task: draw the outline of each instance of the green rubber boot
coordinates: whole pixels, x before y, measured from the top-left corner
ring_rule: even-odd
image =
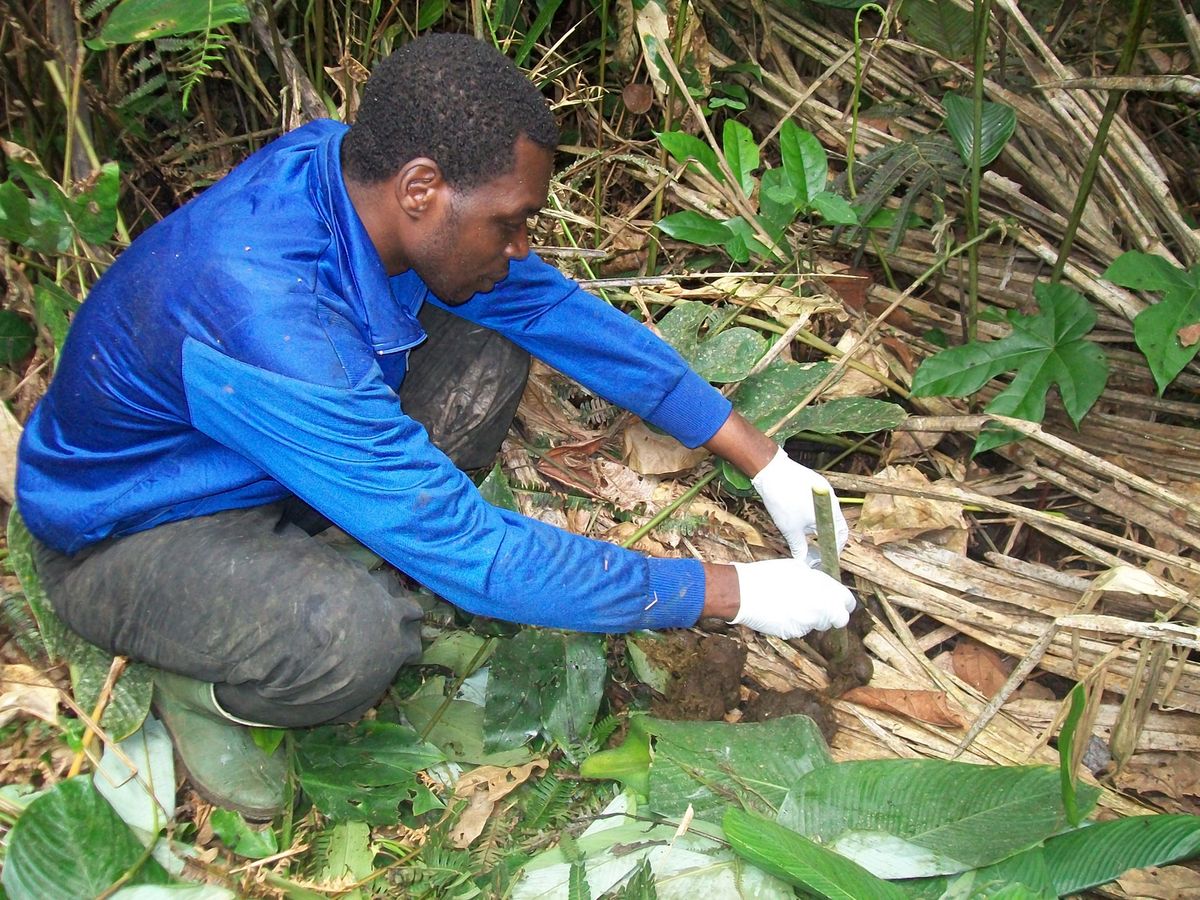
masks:
[[[191,784],[200,795],[215,805],[240,812],[248,819],[263,821],[271,819],[284,809],[287,768],[282,752],[267,755],[254,742],[247,724],[234,719],[216,704],[212,684],[161,671],[154,673],[154,702]]]

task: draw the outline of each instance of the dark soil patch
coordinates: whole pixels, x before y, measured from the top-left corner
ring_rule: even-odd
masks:
[[[663,719],[719,721],[739,704],[741,697],[741,681],[747,657],[746,649],[741,643],[723,635],[715,634],[700,635],[690,632],[674,632],[659,642],[654,642],[645,648],[654,663],[671,672],[664,699],[652,703],[652,712]]]

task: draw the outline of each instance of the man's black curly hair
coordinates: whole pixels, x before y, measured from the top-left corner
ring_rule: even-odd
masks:
[[[551,151],[558,142],[558,131],[545,98],[515,65],[492,46],[467,35],[442,33],[425,35],[402,46],[379,63],[368,80],[356,120],[343,140],[342,159],[345,175],[361,183],[377,183],[395,175],[407,161],[424,156],[437,162],[447,183],[457,188],[472,189],[512,170],[517,138],[521,135]]]

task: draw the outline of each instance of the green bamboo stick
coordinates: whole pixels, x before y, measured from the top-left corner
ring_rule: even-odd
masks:
[[[841,574],[839,562],[836,532],[834,522],[832,494],[830,488],[814,487],[812,493],[815,515],[817,544],[820,552],[821,569],[832,578],[840,582]],[[846,627],[830,630],[828,641],[828,661],[831,668],[838,662],[846,657],[849,651],[849,641]]]

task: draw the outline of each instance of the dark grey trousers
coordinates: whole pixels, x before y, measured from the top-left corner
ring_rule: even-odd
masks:
[[[327,520],[295,498],[256,508],[229,511],[168,524],[98,543],[69,558],[35,542],[37,569],[52,604],[69,628],[98,646],[166,670],[216,684],[217,701],[231,714],[250,721],[292,728],[357,718],[381,696],[401,666],[420,654],[419,623],[421,612],[392,568],[369,572],[313,536],[329,525]],[[430,339],[410,354],[409,372],[400,393],[405,412],[424,423],[434,442],[463,470],[490,464],[511,424],[528,373],[529,355],[498,335],[427,305],[420,318]]]

